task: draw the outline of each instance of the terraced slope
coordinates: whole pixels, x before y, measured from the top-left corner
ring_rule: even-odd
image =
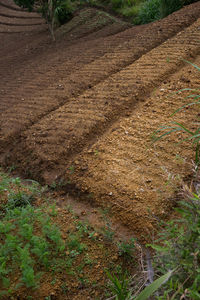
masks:
[[[118,220],[131,227],[140,238],[143,235],[152,236],[154,223],[155,219],[163,220],[171,214],[170,210],[176,203],[177,198],[176,193],[181,182],[180,178],[185,178],[190,175],[192,167],[192,159],[194,159],[194,152],[191,145],[187,142],[179,144],[184,138],[181,134],[169,136],[155,145],[151,145],[151,138],[153,131],[157,130],[159,127],[170,123],[174,119],[169,117],[173,112],[184,104],[188,103],[188,99],[184,98],[190,93],[185,93],[169,97],[169,94],[183,88],[198,88],[200,80],[199,72],[194,70],[191,66],[186,66],[168,78],[163,79],[163,83],[143,101],[137,104],[135,108],[129,111],[126,117],[121,118],[117,121],[113,123],[112,127],[96,142],[90,147],[86,147],[83,152],[74,159],[70,163],[74,171],[71,175],[71,167],[65,172],[65,178],[76,184],[76,187],[83,192],[90,194],[97,203],[111,208]],[[175,120],[180,123],[184,124],[187,128],[193,129],[194,119],[198,118],[199,112],[197,107],[181,111],[177,114]],[[200,65],[200,55],[195,59],[195,64]]]
[[[0,107],[1,117],[1,130],[0,135],[7,145],[9,139],[13,139],[13,135],[15,135],[25,128],[35,122],[43,116],[56,109],[61,105],[72,100],[71,97],[76,97],[81,93],[102,81],[114,73],[118,72],[125,67],[131,64],[143,54],[144,54],[181,30],[183,26],[194,21],[195,17],[199,14],[199,7],[197,4],[194,10],[189,11],[185,9],[180,13],[173,15],[166,19],[149,26],[135,27],[113,36],[105,38],[101,38],[86,42],[89,38],[88,36],[82,39],[76,44],[70,46],[63,51],[65,44],[61,46],[59,42],[56,48],[44,50],[33,56],[25,60],[25,66],[23,63],[16,70],[11,69],[9,73],[10,77],[4,76],[2,82],[2,99]],[[174,23],[169,30],[169,24]],[[6,73],[3,67],[2,72]],[[6,62],[4,67],[7,68]]]
[[[169,83],[184,71],[192,67],[184,67],[183,59],[193,60],[198,56],[200,44],[200,3],[198,2],[181,10],[162,20],[145,26],[128,28],[128,25],[93,9],[83,11],[61,30],[58,31],[58,42],[52,45],[47,38],[42,37],[37,44],[31,41],[27,42],[27,52],[23,60],[19,53],[14,47],[2,62],[1,75],[5,74],[0,84],[1,97],[0,108],[0,116],[1,160],[4,165],[16,166],[24,174],[48,183],[63,177],[74,186],[84,192],[90,193],[97,204],[111,206],[117,217],[140,233],[152,229],[152,224],[147,213],[147,207],[157,216],[166,215],[173,203],[157,197],[154,189],[158,189],[160,183],[164,178],[160,169],[160,164],[168,172],[170,162],[174,160],[174,150],[170,148],[165,154],[166,164],[155,159],[154,154],[146,152],[146,142],[154,127],[173,111],[173,102],[160,100],[162,92],[154,99],[154,92],[164,82]],[[160,147],[157,154],[162,157],[162,151]],[[150,102],[144,102],[150,96]],[[182,102],[179,98],[177,105]]]

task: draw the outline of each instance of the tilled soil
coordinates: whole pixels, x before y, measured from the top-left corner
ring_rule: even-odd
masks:
[[[124,223],[133,228],[138,235],[149,233],[153,226],[152,215],[160,218],[167,215],[174,202],[169,199],[174,191],[169,195],[161,191],[162,196],[158,197],[158,191],[165,182],[164,173],[178,172],[182,175],[186,174],[184,163],[182,168],[173,161],[180,151],[169,146],[169,142],[164,142],[154,151],[146,148],[150,133],[169,116],[183,101],[183,97],[165,100],[170,89],[174,91],[180,88],[198,86],[199,74],[182,60],[185,59],[199,63],[200,9],[199,2],[184,8],[162,20],[147,25],[133,27],[94,9],[85,9],[57,32],[57,42],[53,44],[47,34],[47,27],[37,14],[19,11],[1,6],[8,1],[0,0],[0,34],[3,42],[0,47],[1,75],[0,91],[1,95],[0,112],[1,164],[17,167],[24,175],[49,183],[63,177],[81,191],[92,195],[92,201],[103,206],[112,206],[116,216]],[[181,115],[181,121],[194,118],[194,110]],[[182,146],[181,154],[187,158],[191,153],[186,146]],[[13,18],[4,17],[12,13],[19,17]],[[36,22],[43,22],[38,31]],[[25,30],[18,33],[19,27]],[[147,211],[151,210],[151,218]],[[176,87],[177,78],[179,82]]]

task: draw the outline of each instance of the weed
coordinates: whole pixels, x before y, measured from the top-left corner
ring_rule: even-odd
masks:
[[[162,285],[167,282],[172,275],[174,271],[170,271],[165,274],[146,287],[143,291],[139,293],[135,293],[137,296],[134,295],[132,290],[130,286],[130,278],[128,278],[126,273],[123,274],[117,277],[116,275],[111,275],[111,273],[107,271],[106,272],[106,273],[111,283],[109,287],[116,299],[121,300],[129,300],[133,299],[138,300],[146,300],[150,298],[161,286]]]
[[[119,255],[122,256],[122,255],[127,256],[132,256],[133,254],[134,249],[135,251],[135,239],[133,238],[131,238],[129,242],[123,242],[116,244],[118,245]]]
[[[116,275],[113,274],[113,276],[110,272],[106,271],[106,273],[111,282],[109,286],[110,290],[112,291],[113,295],[116,295],[117,299],[122,300],[126,300],[131,299],[130,285],[130,281],[131,280],[127,279],[127,274],[125,273],[121,275],[120,273],[119,279]]]
[[[63,187],[64,185],[65,187],[65,181],[62,179],[58,180],[60,181],[54,181],[49,185],[50,189],[55,190],[57,190]]]
[[[5,291],[8,291],[10,285],[9,278],[16,269],[19,269],[21,273],[19,280],[16,286],[23,285],[29,288],[36,288],[42,275],[40,268],[44,267],[49,270],[52,266],[53,257],[57,261],[60,255],[64,253],[65,246],[61,238],[59,230],[54,223],[52,226],[49,216],[41,211],[28,205],[25,207],[16,207],[11,210],[7,210],[3,218],[0,223],[0,236],[2,243],[0,246],[0,280],[4,286]],[[35,236],[34,229],[36,227],[38,232]],[[35,270],[36,261],[37,263],[37,273]]]
[[[67,283],[63,283],[61,286],[61,288],[64,294],[66,295],[68,291],[68,288]]]
[[[115,234],[113,230],[111,229],[110,224],[107,223],[106,228],[105,226],[101,228],[103,235],[106,241],[111,242],[112,242]]]
[[[90,227],[87,223],[79,221],[78,220],[76,227],[76,228],[78,231],[81,237],[85,236],[83,235],[88,235],[90,231]]]
[[[95,150],[94,153],[95,156],[98,156],[99,155],[99,151],[97,150]]]
[[[174,295],[182,297],[181,290],[186,291],[187,289],[187,298],[192,299],[200,299],[200,272],[199,267],[200,251],[199,253],[200,243],[199,227],[200,221],[200,197],[194,193],[193,195],[180,202],[180,206],[177,210],[180,214],[180,218],[176,221],[170,221],[161,233],[157,245],[150,245],[157,251],[154,262],[155,266],[159,273],[163,274],[170,269],[177,269],[171,279],[165,287],[165,295],[167,294],[170,299],[177,299]],[[164,296],[158,299],[166,299]]]
[[[8,172],[10,173],[17,169],[18,167],[15,165],[11,165],[13,166],[9,167]]]
[[[73,174],[75,170],[75,168],[72,164],[69,168],[70,174]]]
[[[87,246],[84,244],[80,242],[80,237],[77,235],[73,235],[71,234],[68,239],[67,245],[70,251],[70,255],[74,257],[75,256],[80,254],[85,250],[87,249]]]
[[[90,258],[88,253],[86,253],[84,260],[85,265],[91,265],[89,266],[93,265],[94,261]]]

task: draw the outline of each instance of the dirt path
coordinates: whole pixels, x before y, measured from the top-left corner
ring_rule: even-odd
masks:
[[[25,12],[12,10],[2,5],[0,1],[0,32],[5,32],[4,27],[14,32],[19,21],[20,27],[29,32],[10,33],[1,33],[3,42],[0,47],[1,78],[0,89],[1,96],[0,111],[0,139],[1,161],[4,165],[17,167],[24,175],[49,183],[62,177],[81,191],[92,195],[92,201],[103,206],[111,206],[117,217],[136,231],[139,235],[152,229],[153,223],[149,218],[147,207],[158,217],[166,216],[174,203],[166,200],[170,195],[159,198],[155,190],[159,189],[160,183],[165,181],[161,166],[168,172],[176,172],[177,168],[176,164],[170,166],[175,157],[174,150],[165,143],[157,151],[159,157],[164,158],[167,162],[159,161],[154,152],[145,149],[149,135],[176,107],[173,100],[162,101],[169,88],[174,90],[174,82],[193,70],[180,59],[196,60],[199,64],[198,56],[200,44],[199,40],[200,34],[200,2],[186,7],[162,20],[148,25],[129,28],[128,24],[118,21],[94,9],[86,9],[73,19],[64,27],[58,31],[58,41],[53,45],[46,34],[47,27],[44,23],[37,32],[35,22],[43,22],[35,15],[29,15]],[[198,75],[196,72],[192,79],[180,80],[180,87],[193,86],[198,83]],[[19,17],[5,19],[11,13]],[[178,98],[176,105],[181,105],[182,98]],[[192,118],[192,111],[186,118]],[[180,173],[185,174],[184,166]],[[165,147],[169,150],[162,154]],[[185,156],[189,155],[185,147]],[[29,26],[24,25],[29,20]],[[159,90],[157,95],[155,89]]]

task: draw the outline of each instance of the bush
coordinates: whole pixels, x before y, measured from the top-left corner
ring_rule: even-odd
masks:
[[[158,19],[160,19],[160,0],[150,0],[146,2],[141,6],[141,7],[138,13],[138,16],[135,18],[134,23],[137,24],[142,24],[149,23]]]
[[[165,17],[170,14],[177,10],[179,10],[183,5],[183,0],[161,0],[160,2],[161,16],[164,17]]]
[[[65,1],[61,0],[59,2],[58,0],[57,6],[55,10],[55,16],[59,24],[61,25],[65,23],[72,18],[73,9],[70,1],[66,0]]]
[[[33,9],[34,4],[35,0],[14,0],[15,3],[19,6],[24,8],[28,8],[29,11],[32,11]]]
[[[175,11],[179,10],[181,8],[185,5],[187,5],[198,1],[196,0],[160,0],[161,16],[161,17],[165,17],[170,14],[174,12]]]

